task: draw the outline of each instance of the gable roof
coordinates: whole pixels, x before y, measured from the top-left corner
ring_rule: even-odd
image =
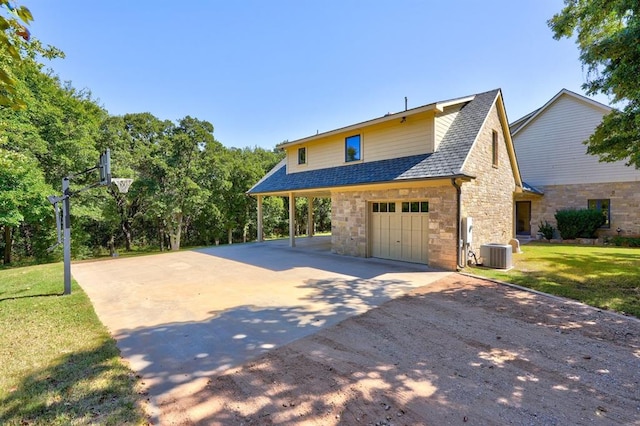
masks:
[[[286,160],[279,163],[247,193],[255,194],[317,189],[346,186],[390,182],[437,179],[460,177],[474,178],[463,171],[465,161],[479,134],[494,104],[500,100],[501,116],[506,140],[510,149],[510,156],[517,184],[521,182],[513,150],[502,103],[500,88],[472,96],[427,105],[410,111],[423,111],[434,106],[453,105],[460,103],[464,104],[434,153],[346,165],[288,174],[286,172]],[[366,122],[281,145],[287,147],[348,129],[376,123],[380,118]],[[407,111],[398,114],[407,115]]]
[[[564,95],[585,103],[603,111],[604,115],[608,113],[612,110],[612,108],[594,100],[571,91],[563,88],[553,97],[541,107],[515,121],[509,125],[511,135],[514,136],[520,131],[527,126],[543,113],[562,96]]]

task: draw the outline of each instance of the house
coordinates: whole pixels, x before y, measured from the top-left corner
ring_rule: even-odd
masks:
[[[258,198],[258,239],[262,240],[262,201],[265,196],[289,196],[289,217],[294,217],[295,197],[306,197],[311,201],[317,197],[331,197],[332,251],[339,254],[363,257],[374,257],[420,263],[452,270],[466,265],[467,247],[478,252],[480,245],[487,243],[506,243],[514,236],[514,194],[523,190],[510,133],[501,91],[497,90],[429,104],[281,144],[280,148],[286,151],[286,157],[247,192]],[[295,246],[295,226],[290,222],[290,245]]]
[[[607,222],[598,232],[599,236],[621,234],[640,234],[640,171],[621,162],[610,163],[600,162],[597,156],[587,155],[585,142],[611,109],[607,106],[573,92],[563,89],[544,105],[511,124],[511,132],[522,177],[525,182],[524,191],[516,195],[516,232],[519,237],[536,237],[541,221],[547,221],[555,227],[556,223],[554,215],[557,210],[569,208],[588,208],[601,209],[607,218]]]

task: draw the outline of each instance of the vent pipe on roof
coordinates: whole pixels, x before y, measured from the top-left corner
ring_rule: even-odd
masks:
[[[405,101],[405,110],[406,112],[408,108],[407,104],[408,106],[408,99],[405,95],[404,99]]]

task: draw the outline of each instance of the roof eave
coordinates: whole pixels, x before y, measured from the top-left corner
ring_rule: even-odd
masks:
[[[410,183],[424,181],[438,181],[436,180],[449,181],[452,179],[459,179],[465,182],[469,182],[477,177],[462,173],[452,174],[452,175],[415,178],[391,180],[389,181],[356,183],[347,185],[343,185],[324,187],[311,187],[295,189],[285,189],[273,191],[262,191],[258,192],[250,190],[246,194],[255,196],[259,195],[264,196],[286,196],[291,193],[310,192],[323,192],[340,191],[349,188],[368,186],[395,184]]]

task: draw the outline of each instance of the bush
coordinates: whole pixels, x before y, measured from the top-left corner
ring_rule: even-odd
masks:
[[[543,235],[545,239],[550,240],[553,238],[555,229],[552,225],[548,223],[549,222],[545,220],[540,222],[539,228],[539,232]]]
[[[609,243],[616,246],[633,247],[640,247],[640,237],[630,237],[618,236],[614,236],[609,238]]]
[[[601,211],[592,209],[564,209],[556,212],[555,216],[557,223],[559,233],[563,239],[588,238],[594,238],[597,230],[607,221]]]

